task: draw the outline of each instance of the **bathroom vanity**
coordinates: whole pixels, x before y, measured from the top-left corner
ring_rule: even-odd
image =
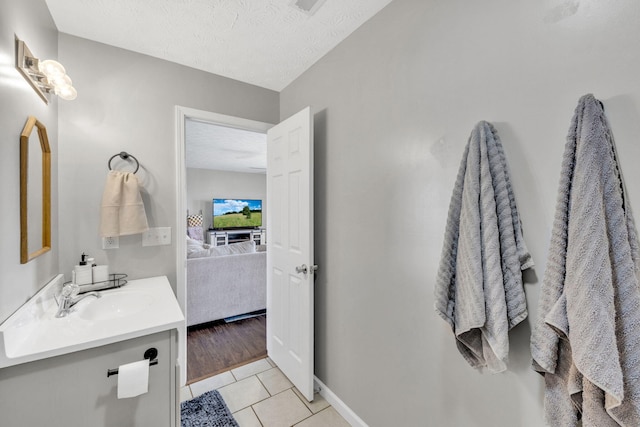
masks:
[[[60,289],[62,278],[58,276],[0,326],[0,425],[8,427],[40,426],[80,427],[145,426],[176,427],[180,426],[179,415],[177,352],[177,330],[184,326],[184,318],[166,277],[133,280],[121,288],[101,292],[102,298],[87,298],[77,304],[67,317],[55,318],[57,307],[53,294]],[[158,351],[149,368],[148,392],[132,398],[117,399],[118,375],[114,372],[119,366],[144,359],[150,348]]]

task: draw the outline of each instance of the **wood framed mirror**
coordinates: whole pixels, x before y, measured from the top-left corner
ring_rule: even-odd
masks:
[[[29,116],[20,137],[20,260],[21,265],[51,250],[51,154],[46,127],[33,116]],[[38,132],[33,132],[35,127]]]

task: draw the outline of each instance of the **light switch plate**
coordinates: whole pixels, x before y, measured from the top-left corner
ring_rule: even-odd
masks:
[[[153,227],[155,228],[150,228],[142,234],[142,246],[146,246],[171,245],[171,227]]]

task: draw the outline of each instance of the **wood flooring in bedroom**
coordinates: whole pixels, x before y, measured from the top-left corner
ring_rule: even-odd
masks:
[[[187,385],[192,383],[266,357],[267,353],[266,346],[266,313],[258,316],[227,323],[222,320],[187,328]]]

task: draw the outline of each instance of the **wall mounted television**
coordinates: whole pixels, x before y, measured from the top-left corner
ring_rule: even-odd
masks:
[[[213,199],[213,229],[224,230],[246,228],[257,228],[262,226],[262,200],[250,199]]]

